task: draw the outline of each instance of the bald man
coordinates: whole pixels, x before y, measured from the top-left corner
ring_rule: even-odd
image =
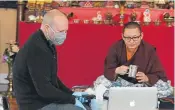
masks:
[[[22,48],[21,48],[16,57],[13,68],[13,78],[14,90],[18,106],[19,104],[19,110],[81,110],[85,109],[81,102],[80,102],[73,96],[73,92],[64,85],[57,76],[57,55],[55,45],[61,45],[65,41],[68,28],[68,22],[67,18],[64,14],[57,10],[53,10],[44,15],[42,25],[41,23],[41,28],[31,35],[29,39]]]

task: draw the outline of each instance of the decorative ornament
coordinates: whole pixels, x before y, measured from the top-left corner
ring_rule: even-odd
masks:
[[[93,7],[92,2],[89,1],[85,2],[85,3],[83,7],[89,7],[87,8],[92,7]]]
[[[112,24],[113,22],[112,17],[113,19],[113,16],[111,12],[107,12],[105,15],[105,18],[104,23],[107,24]]]
[[[151,21],[151,17],[150,10],[148,9],[146,9],[143,14],[144,17],[143,20],[145,24],[145,25],[149,25],[149,24]]]
[[[137,17],[137,15],[135,11],[134,9],[130,16],[130,20],[133,22],[134,21],[136,21]]]

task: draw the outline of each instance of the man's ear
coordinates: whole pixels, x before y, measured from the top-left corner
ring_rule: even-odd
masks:
[[[141,33],[141,38],[142,40],[144,35],[142,31]]]
[[[48,29],[49,27],[48,23],[47,25],[46,23],[45,28]]]
[[[121,33],[122,39],[124,39],[123,33]]]
[[[48,33],[49,25],[46,24],[44,30],[45,28],[45,32]]]

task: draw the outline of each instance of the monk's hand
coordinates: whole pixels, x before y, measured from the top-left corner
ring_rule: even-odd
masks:
[[[147,76],[146,77],[145,73],[141,72],[137,72],[136,77],[136,78],[138,81],[139,82],[148,82],[149,80]]]
[[[129,67],[127,66],[121,65],[123,66],[118,67],[115,69],[115,73],[118,74],[123,75],[127,73],[129,69]]]

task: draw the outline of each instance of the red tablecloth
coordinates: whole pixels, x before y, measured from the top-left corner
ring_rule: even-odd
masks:
[[[65,7],[67,8],[63,7],[65,8],[59,8],[59,10],[60,10],[68,14],[68,13],[73,12],[74,12],[74,13],[77,17],[78,19],[85,20],[85,19],[92,20],[92,18],[97,16],[97,12],[100,10],[103,17],[106,12],[111,12],[113,15],[114,17],[115,15],[120,13],[120,9],[118,8],[119,9],[113,8],[69,8]],[[171,16],[174,16],[174,10],[162,9],[150,9],[151,17],[152,21],[154,21],[159,18],[162,20],[162,15],[166,12],[170,13]],[[137,20],[143,21],[143,13],[145,10],[144,8],[140,8],[138,9],[134,9],[137,14]],[[124,11],[126,15],[130,15],[133,11],[133,9],[125,9],[125,11]],[[104,20],[104,17],[103,18]]]
[[[93,82],[99,75],[103,74],[103,72],[104,60],[110,46],[115,42],[120,39],[121,39],[121,31],[122,27],[118,26],[99,25],[87,24],[89,25],[81,24],[70,24],[67,39],[63,45],[59,47],[57,47],[59,57],[58,62],[59,69],[58,75],[68,87],[71,87],[75,85],[86,85],[93,84]],[[151,25],[149,26],[142,26],[144,34],[144,40],[148,41],[148,42],[157,47],[157,51],[161,61],[166,71],[168,77],[172,82],[174,86],[174,76],[173,78],[174,70],[174,27],[158,26]],[[19,40],[20,46],[23,46],[26,41],[31,34],[40,27],[40,24],[19,22]]]

